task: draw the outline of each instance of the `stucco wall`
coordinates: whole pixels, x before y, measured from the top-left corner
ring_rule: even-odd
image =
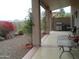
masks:
[[[64,17],[60,18],[52,18],[52,30],[56,30],[56,25],[57,27],[56,22],[60,22],[64,24],[70,25],[71,23],[71,18],[69,17]]]

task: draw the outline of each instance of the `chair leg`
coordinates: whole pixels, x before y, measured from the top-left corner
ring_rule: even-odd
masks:
[[[59,59],[61,59],[62,56],[64,52],[63,50],[59,57]]]
[[[64,52],[64,48],[62,47],[60,48],[63,50],[60,55],[59,58],[60,59],[61,59],[62,56]]]
[[[69,51],[64,51],[64,48],[62,46],[62,50],[63,50],[60,55],[59,58],[60,59],[61,59],[62,56],[64,52],[66,52],[70,53],[73,59],[75,59],[74,55],[71,53],[71,49],[72,50],[70,47]]]
[[[69,54],[70,53],[73,59],[75,59],[73,54],[72,54],[70,50]]]

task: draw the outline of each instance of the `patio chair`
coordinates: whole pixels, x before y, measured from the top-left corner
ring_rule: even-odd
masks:
[[[72,40],[70,40],[69,35],[62,35],[58,37],[57,43],[59,48],[63,50],[62,51],[59,57],[61,59],[62,56],[64,52],[67,52],[71,54],[73,58],[74,59],[74,57],[72,53],[71,52],[72,48],[76,46],[76,43]]]

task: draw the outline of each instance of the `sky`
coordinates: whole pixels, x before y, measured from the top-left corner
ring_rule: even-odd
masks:
[[[28,16],[28,9],[31,8],[31,0],[0,0],[0,20],[12,21],[17,19],[18,20],[22,20],[26,17]],[[69,8],[66,8],[67,12],[69,11]],[[42,11],[44,11],[42,7],[41,10]]]
[[[0,20],[8,20],[8,21],[17,19],[21,20],[25,18],[28,14],[28,9],[31,8],[31,0],[0,0]]]

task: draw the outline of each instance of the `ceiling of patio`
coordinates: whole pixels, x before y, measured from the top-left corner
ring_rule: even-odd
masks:
[[[70,5],[69,1],[71,0],[43,0],[41,1],[45,2],[46,5],[49,5],[50,9],[53,10],[65,7],[70,6]]]

